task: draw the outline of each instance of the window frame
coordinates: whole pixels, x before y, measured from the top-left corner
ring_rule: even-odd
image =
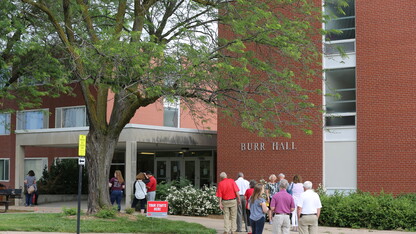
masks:
[[[168,101],[165,97],[163,100],[163,126],[166,127],[180,128],[181,124],[180,118],[181,114],[180,109],[180,99],[177,97],[176,96],[174,102]],[[176,111],[177,113],[177,120],[176,122],[177,126],[167,126],[165,123],[165,110],[167,109],[172,109]]]
[[[323,29],[328,30],[338,30],[342,32],[339,34],[328,34],[324,36],[324,38],[328,38],[332,42],[350,40],[355,40],[356,38],[356,2],[355,0],[351,0],[353,6],[354,15],[340,15],[336,12],[334,12],[330,11],[328,14],[325,4],[325,0],[324,0],[322,8],[323,12],[331,17],[331,19],[327,21],[329,22],[327,23],[323,23]],[[354,21],[354,27],[345,27],[335,28],[337,27],[331,28],[327,28],[327,27],[332,20],[332,22],[344,20],[348,20],[349,19],[353,19]],[[344,34],[343,33],[347,31],[353,31],[355,37],[351,38],[333,39],[330,39],[331,36]],[[351,7],[351,5],[347,7],[347,8]],[[344,10],[346,9],[345,7]]]
[[[10,135],[11,131],[10,132],[11,128],[11,113],[0,113],[0,115],[5,115],[5,119],[6,121],[4,125],[5,132],[3,135],[0,131],[0,136],[6,135]],[[0,121],[0,126],[3,127],[2,123]]]
[[[24,158],[24,166],[23,164],[24,170],[25,170],[26,162],[28,160],[42,160],[42,165],[43,163],[41,170],[41,174],[35,172],[36,179],[38,180],[43,176],[43,172],[45,165],[48,169],[49,168],[48,159],[47,157],[31,157],[29,158]],[[36,169],[30,168],[28,168],[28,170],[32,170],[36,171]],[[24,172],[26,175],[28,171],[25,171]]]
[[[20,117],[21,117],[22,113],[35,112],[43,112],[44,116],[43,123],[44,126],[41,128],[39,129],[45,129],[49,128],[49,108],[45,108],[41,109],[37,109],[29,110],[17,111],[16,116],[16,130],[38,130],[36,129],[28,129],[22,128],[22,121]]]
[[[63,119],[63,114],[65,109],[71,109],[83,107],[85,110],[85,117],[84,121],[83,126],[75,126],[78,127],[85,127],[89,126],[87,111],[86,106],[84,105],[79,105],[77,106],[71,106],[59,107],[55,108],[55,128],[75,128],[73,127],[63,127],[64,117]]]
[[[344,67],[325,69],[324,76],[324,104],[325,112],[323,118],[324,116],[324,127],[327,128],[345,128],[356,127],[357,125],[357,111],[356,107],[357,99],[357,83],[356,85],[357,77],[357,71],[356,66],[352,66],[350,67]],[[328,113],[327,110],[327,102],[328,104],[327,97],[327,87],[328,89],[327,82],[327,71],[332,70],[342,70],[345,69],[354,69],[355,85],[354,92],[355,90],[355,100],[354,98],[355,106],[355,112],[343,111],[345,112],[334,112]],[[340,125],[328,126],[327,123],[326,118],[348,117],[349,116],[354,116],[354,125]],[[333,103],[344,103],[347,101],[333,101]],[[344,90],[346,89],[334,89],[334,91]],[[350,102],[352,101],[348,101],[346,102]]]
[[[3,182],[9,182],[10,180],[10,158],[0,158],[0,161],[6,161],[8,162],[7,167],[8,165],[8,171],[7,169],[8,173],[7,178],[3,179],[0,177],[0,181]]]

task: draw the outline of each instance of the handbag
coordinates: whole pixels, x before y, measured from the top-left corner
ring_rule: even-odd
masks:
[[[35,190],[35,189],[34,185],[31,185],[27,190],[28,194],[32,194]]]

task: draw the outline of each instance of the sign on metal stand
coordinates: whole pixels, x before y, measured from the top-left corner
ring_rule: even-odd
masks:
[[[86,165],[85,164],[86,146],[86,135],[79,135],[79,147],[78,154],[80,157],[78,158],[79,170],[78,190],[78,200],[77,219],[77,234],[81,233],[80,232],[80,222],[81,206],[81,202],[82,182],[82,166]]]
[[[167,217],[168,211],[168,202],[166,201],[148,201],[147,204],[147,217]]]

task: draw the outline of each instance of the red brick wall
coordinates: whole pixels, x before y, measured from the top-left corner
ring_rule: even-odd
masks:
[[[322,132],[319,127],[315,127],[313,135],[308,136],[298,132],[294,134],[291,139],[283,138],[277,138],[273,139],[267,138],[262,138],[250,133],[246,130],[232,124],[230,121],[219,119],[218,130],[217,163],[217,174],[223,171],[227,173],[228,177],[235,178],[240,171],[245,174],[246,179],[253,179],[257,180],[262,179],[268,180],[269,174],[275,174],[284,173],[290,182],[294,175],[298,174],[302,176],[304,180],[309,180],[313,182],[315,187],[322,182],[322,145]],[[272,146],[273,142],[289,142],[289,147],[293,141],[297,150],[272,150]],[[264,143],[265,150],[249,150],[241,151],[241,143]]]
[[[10,179],[8,182],[2,181],[0,183],[1,183],[9,187],[15,187],[15,146],[16,138],[14,132],[16,128],[16,115],[12,113],[11,118],[11,135],[4,135],[0,136],[0,158],[10,158]],[[78,85],[74,85],[74,92],[77,96],[66,96],[64,95],[58,98],[45,97],[40,107],[35,109],[49,108],[49,112],[51,113],[49,117],[49,128],[55,128],[55,107],[73,106],[84,105],[80,88]],[[77,149],[57,148],[30,147],[25,149],[25,157],[47,157],[49,166],[52,163],[55,157],[65,157],[69,156],[73,157],[77,156]],[[41,177],[37,174],[37,178]],[[14,105],[10,104],[12,106]]]
[[[378,192],[382,190],[389,193],[416,192],[415,182],[416,178],[416,79],[415,71],[416,57],[416,46],[414,38],[416,34],[415,19],[416,6],[414,1],[402,0],[382,0],[376,1],[356,0],[357,86],[357,160],[358,188],[365,191]]]
[[[275,174],[284,173],[290,182],[294,175],[298,174],[302,176],[304,181],[309,180],[313,182],[315,188],[322,182],[323,170],[323,143],[322,130],[319,123],[313,128],[314,133],[310,137],[296,130],[291,130],[292,139],[282,138],[270,139],[258,137],[242,128],[238,124],[221,118],[221,113],[219,110],[218,124],[217,163],[217,169],[216,173],[226,172],[229,178],[235,178],[238,172],[243,172],[248,180],[253,179],[257,180],[262,179],[268,180],[269,174]],[[289,142],[289,147],[293,141],[297,150],[272,150],[272,146],[273,142]],[[264,150],[241,151],[241,143],[264,143]],[[311,89],[322,89],[322,84],[321,80],[318,76],[314,83],[308,84]],[[230,38],[229,32],[225,29],[220,27],[219,32],[221,37]],[[311,98],[318,105],[322,105],[322,97],[318,95]],[[322,67],[317,67],[318,72]],[[316,1],[318,5],[322,1]],[[317,41],[322,40],[318,36]]]

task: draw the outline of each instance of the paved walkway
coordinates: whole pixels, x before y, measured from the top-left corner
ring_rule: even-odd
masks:
[[[207,217],[201,217],[181,216],[169,215],[166,219],[172,220],[183,221],[195,223],[199,223],[205,226],[216,230],[218,234],[223,234],[223,220],[219,218]],[[359,233],[384,234],[407,234],[416,233],[416,232],[389,231],[385,231],[362,229],[338,228],[330,227],[323,227],[319,226],[319,233],[332,234],[355,234]],[[77,206],[77,202],[61,202],[57,203],[42,204],[38,206],[32,207],[26,207],[22,206],[16,207],[14,206],[10,207],[11,209],[22,210],[33,210],[34,212],[45,213],[57,213],[61,212],[63,207],[72,208]],[[0,231],[0,234],[38,234],[41,232],[24,232],[4,231]],[[271,234],[272,226],[266,222],[263,234]],[[84,200],[81,204],[81,208],[86,210],[87,206],[86,202]],[[299,232],[291,232],[291,234],[296,234]],[[55,233],[58,234],[66,234],[64,233]],[[240,232],[241,234],[247,232]],[[122,211],[124,208],[122,205]],[[48,233],[51,234],[56,234],[54,233]]]

